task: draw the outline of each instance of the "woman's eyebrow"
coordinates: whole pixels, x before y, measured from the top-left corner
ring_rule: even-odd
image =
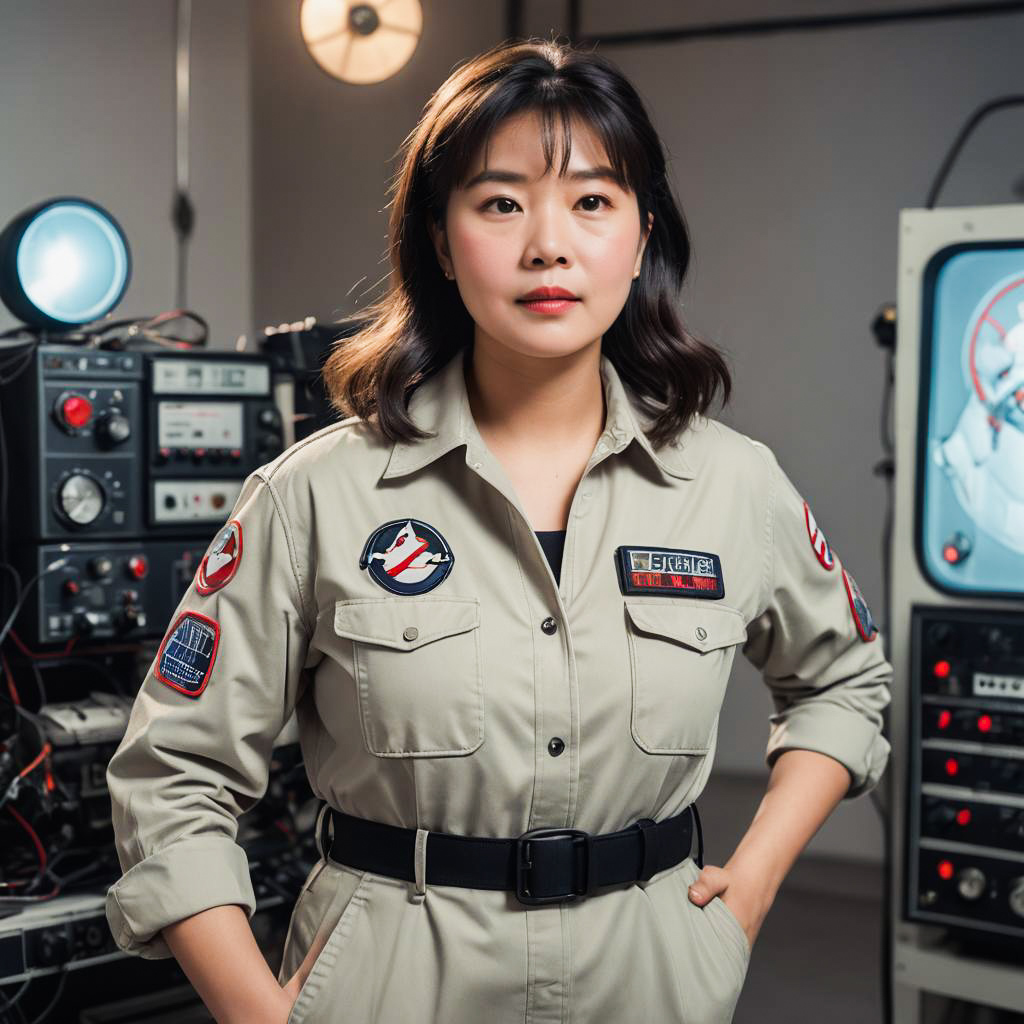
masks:
[[[526,175],[516,172],[497,169],[489,169],[480,172],[466,182],[465,190],[486,182],[495,182],[515,184],[526,184],[530,180]],[[605,166],[581,169],[569,172],[566,176],[569,181],[600,180],[605,180],[617,185],[621,185],[619,177],[611,167]]]

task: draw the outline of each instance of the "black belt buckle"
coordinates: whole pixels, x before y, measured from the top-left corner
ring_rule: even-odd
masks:
[[[516,839],[515,852],[515,893],[521,904],[534,905],[558,902],[572,902],[579,896],[587,893],[589,885],[589,868],[590,834],[583,830],[571,828],[539,828],[525,832]],[[584,871],[586,881],[583,887],[566,893],[557,893],[545,896],[533,896],[526,885],[527,874],[533,866],[529,856],[529,843],[565,839],[582,840],[586,853],[584,860]]]

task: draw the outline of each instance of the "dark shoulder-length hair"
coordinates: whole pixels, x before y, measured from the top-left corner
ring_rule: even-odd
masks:
[[[426,438],[407,414],[408,400],[416,387],[474,342],[474,325],[454,283],[444,278],[428,227],[428,218],[443,227],[449,194],[466,181],[474,158],[505,118],[526,110],[540,113],[546,172],[553,164],[556,116],[562,131],[563,150],[559,176],[565,175],[571,153],[571,120],[575,115],[595,131],[624,187],[636,194],[642,226],[654,218],[638,278],[634,280],[623,310],[602,337],[602,348],[638,404],[652,419],[645,433],[657,448],[682,431],[695,413],[705,413],[719,388],[726,403],[731,391],[731,376],[721,352],[692,335],[683,324],[675,303],[692,255],[688,229],[667,177],[663,147],[638,94],[616,66],[599,54],[554,41],[535,38],[498,45],[457,68],[429,100],[417,125],[402,143],[398,168],[388,189],[393,193],[389,220],[390,258],[394,274],[388,293],[365,309],[338,322],[361,324],[354,333],[337,340],[323,367],[325,389],[333,408],[342,416],[356,415],[375,424],[389,441]]]

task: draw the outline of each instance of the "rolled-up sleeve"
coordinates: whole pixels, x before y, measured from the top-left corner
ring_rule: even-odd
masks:
[[[252,917],[256,904],[245,851],[236,841],[239,816],[257,803],[267,788],[272,745],[291,715],[307,679],[310,613],[304,597],[308,574],[299,563],[287,512],[275,487],[262,468],[247,477],[226,525],[238,524],[234,536],[211,540],[205,572],[196,574],[169,623],[165,636],[136,696],[124,736],[107,767],[115,843],[123,875],[107,892],[106,913],[114,940],[123,951],[151,960],[173,956],[161,934],[162,927],[217,905],[238,904]]]
[[[882,639],[854,579],[818,527],[814,516],[767,446],[754,442],[769,466],[766,536],[769,546],[762,610],[749,624],[743,654],[760,671],[772,695],[775,711],[771,716],[765,761],[770,769],[781,752],[791,749],[813,750],[832,757],[848,769],[852,782],[843,799],[852,799],[869,792],[879,782],[889,758],[890,745],[883,734],[883,710],[891,700],[892,667],[884,655]]]

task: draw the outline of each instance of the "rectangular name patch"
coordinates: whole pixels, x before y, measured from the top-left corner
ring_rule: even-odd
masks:
[[[620,546],[616,549],[616,559],[620,588],[623,594],[657,594],[673,596],[719,599],[724,598],[724,580],[719,556],[713,553],[658,547]]]

